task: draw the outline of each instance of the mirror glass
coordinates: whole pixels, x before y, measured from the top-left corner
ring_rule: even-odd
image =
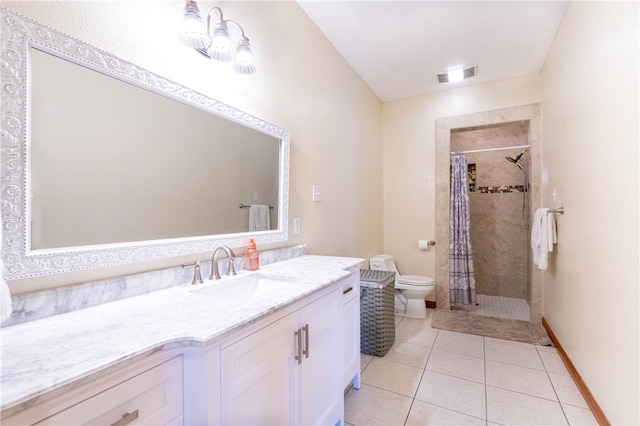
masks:
[[[221,103],[78,41],[50,36],[56,32],[18,15],[25,25],[12,27],[6,19],[2,20],[3,56],[11,60],[3,70],[3,79],[15,80],[3,86],[3,94],[16,102],[2,103],[3,134],[13,134],[15,138],[3,138],[2,180],[2,214],[5,219],[3,253],[6,278],[18,278],[106,266],[209,251],[222,244],[240,247],[250,235],[258,244],[287,240],[289,136],[285,130]],[[267,226],[250,232],[249,224],[251,204],[268,205],[270,214]],[[9,39],[16,33],[25,33],[26,37]],[[27,79],[19,79],[21,70]],[[9,68],[18,72],[6,73]]]

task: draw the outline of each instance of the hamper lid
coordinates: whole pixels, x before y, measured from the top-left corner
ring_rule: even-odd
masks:
[[[395,272],[391,271],[374,270],[366,269],[360,269],[360,275],[361,285],[363,282],[370,283],[374,283],[378,285],[386,286],[390,283],[394,282]]]

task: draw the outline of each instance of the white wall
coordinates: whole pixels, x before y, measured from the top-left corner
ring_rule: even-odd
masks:
[[[384,252],[393,255],[401,273],[436,277],[435,249],[424,251],[417,248],[418,239],[435,239],[436,138],[435,119],[540,102],[541,82],[540,74],[461,88],[392,102],[384,103],[383,156],[384,182]]]
[[[293,225],[289,224],[289,241],[283,245],[307,243],[309,253],[351,256],[362,256],[382,249],[382,193],[381,142],[382,104],[294,1],[226,2],[222,4],[225,17],[240,22],[251,41],[259,72],[249,76],[234,73],[229,65],[211,61],[179,43],[178,36],[181,26],[184,0],[171,1],[138,1],[44,2],[2,1],[4,5],[75,37],[232,106],[289,130],[291,134],[291,156],[289,220],[301,217],[302,234],[292,235]],[[40,278],[9,282],[13,293],[29,291],[180,264],[192,260],[210,260],[210,252],[199,256]],[[323,190],[322,202],[311,202],[312,184],[320,185]],[[203,13],[220,2],[200,2]]]
[[[638,248],[639,218],[639,133],[638,2],[571,2],[543,69],[542,134],[543,180],[543,203],[549,206],[565,206],[565,215],[558,217],[558,245],[544,278],[544,316],[607,417],[611,424],[639,424],[639,280],[639,252]],[[552,188],[557,188],[557,202],[552,202]]]

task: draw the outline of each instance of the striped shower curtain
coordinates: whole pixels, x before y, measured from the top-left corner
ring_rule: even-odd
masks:
[[[450,244],[449,248],[450,282],[450,305],[463,305],[476,304],[476,295],[475,276],[473,264],[473,255],[470,234],[469,194],[467,160],[465,155],[456,154],[451,156],[451,191],[450,214]]]

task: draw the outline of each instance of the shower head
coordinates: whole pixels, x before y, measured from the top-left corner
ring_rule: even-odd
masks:
[[[507,160],[516,164],[520,161],[521,157],[529,150],[527,149],[526,149],[523,151],[518,155],[514,158],[510,157],[506,157]]]
[[[519,162],[521,158],[528,150],[529,149],[526,149],[523,151],[514,158],[510,157],[505,157],[507,160],[515,164],[524,172],[526,172],[526,171],[523,166],[519,164]]]

